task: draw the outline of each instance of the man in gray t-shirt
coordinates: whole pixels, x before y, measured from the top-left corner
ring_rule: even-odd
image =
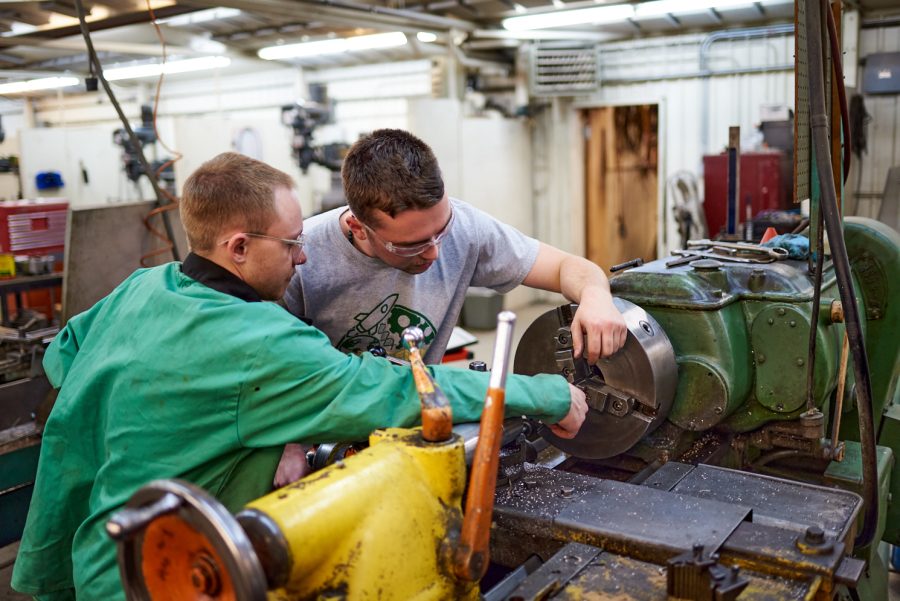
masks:
[[[305,250],[317,265],[313,271],[298,267],[284,298],[288,310],[324,331],[336,347],[349,352],[364,351],[374,342],[392,353],[401,352],[400,333],[409,325],[419,325],[425,333],[426,363],[440,362],[469,286],[482,286],[505,292],[520,284],[556,292],[580,304],[572,323],[573,344],[576,356],[583,354],[592,363],[619,350],[626,338],[625,321],[613,304],[606,275],[596,264],[528,237],[459,200],[447,196],[436,157],[425,143],[406,131],[383,129],[364,137],[353,145],[343,162],[342,178],[349,207],[336,209],[307,220]],[[275,483],[284,484],[303,475],[295,450],[295,460],[281,465]]]
[[[305,252],[316,259],[317,269],[298,269],[285,296],[286,305],[292,313],[312,319],[314,325],[326,333],[338,349],[347,352],[363,352],[373,344],[383,347],[389,354],[404,356],[401,341],[403,328],[417,325],[424,331],[425,363],[440,363],[459,315],[469,286],[488,287],[504,293],[523,282],[534,264],[540,250],[540,243],[463,202],[449,198],[452,221],[440,243],[440,260],[430,264],[414,263],[412,273],[387,264],[378,257],[371,257],[360,251],[362,244],[354,234],[353,243],[341,226],[347,221],[348,208],[340,208],[309,218],[305,227]]]

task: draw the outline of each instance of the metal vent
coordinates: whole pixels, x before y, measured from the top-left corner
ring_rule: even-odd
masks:
[[[531,90],[534,95],[555,96],[563,96],[589,93],[596,90],[600,84],[599,69],[599,50],[596,45],[565,48],[542,48],[538,46],[532,49],[531,64]]]

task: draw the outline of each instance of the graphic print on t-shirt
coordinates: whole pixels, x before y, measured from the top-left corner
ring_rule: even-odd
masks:
[[[435,328],[426,316],[402,305],[396,303],[399,294],[393,294],[388,296],[369,311],[360,313],[355,316],[356,323],[341,339],[336,346],[340,350],[346,352],[360,352],[368,350],[373,344],[383,347],[391,356],[406,356],[402,343],[402,333],[405,328],[416,325],[423,331],[424,339],[420,346],[423,354],[425,349],[435,339]]]

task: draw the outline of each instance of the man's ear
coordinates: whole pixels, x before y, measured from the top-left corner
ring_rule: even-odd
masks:
[[[347,224],[354,238],[361,240],[367,239],[367,230],[357,218],[352,213],[347,216]]]
[[[226,249],[232,261],[236,263],[243,263],[247,261],[248,237],[244,234],[240,233],[233,236],[226,243]]]

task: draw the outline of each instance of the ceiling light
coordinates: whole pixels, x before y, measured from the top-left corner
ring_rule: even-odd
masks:
[[[73,77],[50,77],[0,84],[0,94],[13,94],[74,86],[80,84],[80,79]]]
[[[429,32],[419,32],[415,35],[419,41],[425,43],[431,43],[437,41],[437,35],[433,33]]]
[[[624,21],[634,16],[634,7],[629,4],[594,7],[574,10],[538,13],[538,14],[511,17],[503,20],[503,28],[512,31],[517,31],[586,24],[598,24]]]
[[[2,33],[3,36],[24,35],[32,33],[38,30],[38,27],[34,25],[17,21],[13,21],[9,23],[10,31]]]
[[[216,7],[176,16],[169,18],[157,20],[157,23],[164,24],[174,27],[185,26],[189,26],[201,23],[220,20],[235,17],[241,15],[241,10],[235,8],[221,7]]]
[[[401,32],[387,33],[325,40],[265,47],[258,51],[258,57],[267,60],[274,60],[314,56],[402,46],[407,43],[406,36]]]
[[[167,74],[173,74],[221,68],[227,67],[231,61],[228,57],[220,56],[209,56],[182,60],[170,61],[163,63],[153,63],[105,69],[103,73],[107,81],[111,81],[158,76],[162,73]]]
[[[645,2],[635,5],[635,17],[639,19],[670,14],[704,12],[710,9],[719,10],[751,6],[755,3],[750,0],[656,0],[658,1]]]

